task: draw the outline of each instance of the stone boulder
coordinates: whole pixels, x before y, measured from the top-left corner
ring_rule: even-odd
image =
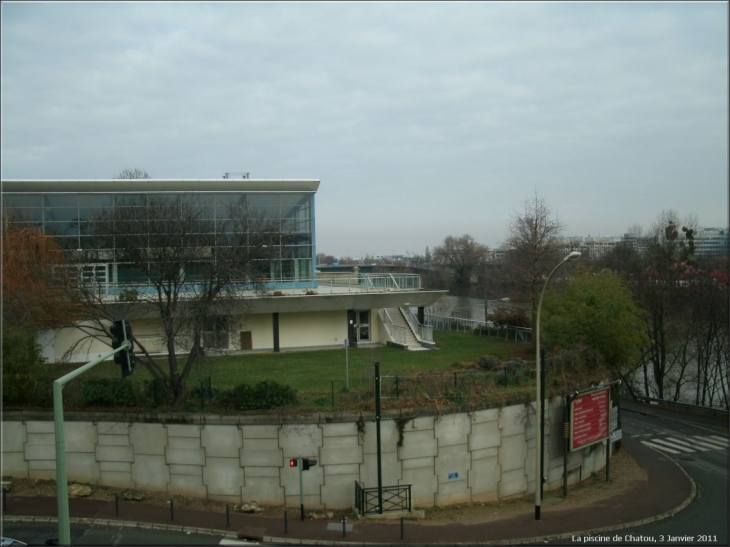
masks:
[[[128,490],[121,493],[121,498],[126,501],[142,501],[145,499],[143,494],[135,491]]]
[[[91,495],[92,491],[90,487],[85,485],[75,483],[68,486],[68,495],[72,497],[87,497]]]

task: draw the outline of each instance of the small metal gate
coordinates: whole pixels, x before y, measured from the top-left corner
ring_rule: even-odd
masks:
[[[355,481],[355,506],[359,514],[363,515],[368,514],[377,514],[386,512],[405,511],[411,511],[411,485],[394,486],[382,487],[382,512],[380,509],[378,491],[377,487],[369,488],[365,488],[360,485],[358,481]]]

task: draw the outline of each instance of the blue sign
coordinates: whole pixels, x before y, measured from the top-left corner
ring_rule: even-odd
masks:
[[[458,472],[454,472],[456,473],[449,473],[448,476],[449,479],[453,479],[458,478]]]

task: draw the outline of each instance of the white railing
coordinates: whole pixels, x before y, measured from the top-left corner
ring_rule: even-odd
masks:
[[[438,330],[454,331],[468,333],[511,341],[530,343],[532,339],[532,329],[528,328],[508,326],[496,326],[491,322],[485,322],[431,314],[427,314],[425,319],[427,324]]]
[[[363,292],[404,291],[412,291],[421,289],[421,279],[419,275],[415,274],[361,274],[356,276],[337,274],[319,274],[317,279],[319,288],[332,287],[337,287],[351,289],[352,291]]]
[[[390,315],[386,309],[379,309],[378,313],[383,323],[393,339],[397,343],[403,345],[407,345],[407,332],[405,327],[399,326],[394,324]]]
[[[329,291],[337,293],[346,292],[372,293],[406,291],[416,291],[421,289],[421,280],[418,274],[364,274],[357,276],[350,276],[321,274],[316,278],[285,278],[274,280],[262,280],[260,284],[269,291],[280,290],[288,290],[299,291],[307,289]],[[117,283],[95,280],[84,280],[84,285],[99,297],[113,301],[135,301],[135,292],[138,300],[146,300],[155,292],[151,285],[139,282],[133,283]],[[240,280],[240,291],[242,295],[254,295],[254,291],[249,282]],[[181,296],[185,297],[186,293],[194,294],[194,280],[186,283],[191,289],[181,291]]]
[[[401,308],[402,311],[413,330],[421,340],[428,342],[433,342],[433,328],[429,325],[423,325],[419,323],[418,318],[411,308]]]

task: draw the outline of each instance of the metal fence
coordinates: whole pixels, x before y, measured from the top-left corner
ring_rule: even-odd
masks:
[[[360,515],[399,511],[411,511],[411,485],[392,486],[382,487],[382,511],[380,505],[378,488],[363,488],[358,481],[355,481],[355,507]]]
[[[436,330],[453,331],[466,333],[511,341],[527,343],[531,343],[532,339],[532,329],[528,328],[507,326],[495,326],[493,323],[438,315],[428,314],[425,318],[426,324],[431,326]]]

